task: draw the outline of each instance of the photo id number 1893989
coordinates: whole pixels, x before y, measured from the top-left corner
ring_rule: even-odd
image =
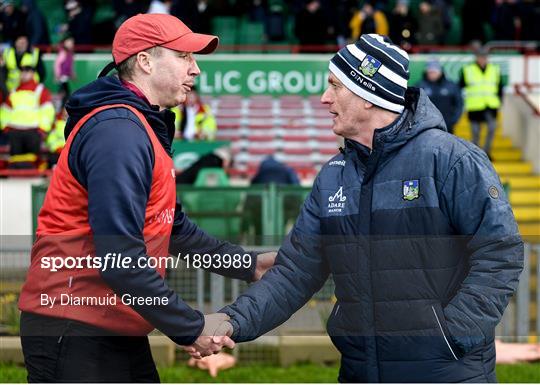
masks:
[[[252,261],[252,256],[249,254],[232,254],[234,255],[226,254],[201,254],[187,254],[182,257],[186,261],[187,269],[193,268],[197,269],[202,268],[206,269],[213,268],[218,269],[223,268],[247,269],[251,267]]]

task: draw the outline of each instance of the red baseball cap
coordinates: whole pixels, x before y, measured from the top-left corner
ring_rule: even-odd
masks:
[[[168,48],[176,51],[197,53],[200,54],[208,54],[213,52],[217,48],[219,40],[217,36],[194,33],[178,18],[167,14],[139,14],[126,20],[118,29],[113,40],[112,51],[114,62],[118,64],[141,51],[157,46]]]

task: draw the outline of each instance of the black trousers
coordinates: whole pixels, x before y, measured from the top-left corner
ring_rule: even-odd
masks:
[[[66,319],[59,319],[23,312],[21,316],[21,341],[29,383],[70,382],[113,382],[117,383],[138,382],[154,383],[161,381],[152,357],[147,336],[141,337],[119,336],[98,328],[82,323]]]
[[[64,108],[71,94],[70,89],[69,81],[62,81],[59,86],[58,91],[62,96],[62,108]]]
[[[42,138],[37,129],[20,130],[13,129],[8,132],[8,140],[10,148],[10,160],[14,155],[35,154],[39,160]],[[37,162],[32,162],[10,161],[9,168],[34,168],[37,166]]]

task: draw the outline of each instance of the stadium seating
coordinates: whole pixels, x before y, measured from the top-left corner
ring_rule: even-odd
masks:
[[[273,98],[267,95],[256,95],[243,99],[233,96],[215,97],[208,101],[216,115],[218,125],[217,140],[230,140],[235,158],[235,167],[230,174],[236,177],[250,177],[254,175],[261,160],[266,156],[271,155],[295,168],[302,178],[313,178],[322,164],[338,152],[338,137],[331,132],[331,117],[326,108],[320,104],[320,98],[306,98],[296,95]]]
[[[257,95],[249,98],[242,98],[238,96],[215,97],[209,101],[216,114],[219,128],[217,135],[218,139],[231,140],[233,152],[235,156],[235,168],[231,174],[235,177],[249,178],[254,175],[261,160],[267,155],[271,155],[295,168],[302,178],[312,178],[326,161],[337,153],[340,143],[337,136],[331,132],[331,118],[326,107],[321,104],[319,96],[302,97],[297,95],[275,98],[265,95]],[[537,237],[540,232],[540,176],[533,174],[532,164],[524,160],[522,151],[513,144],[511,139],[503,135],[499,124],[494,140],[492,154],[494,167],[507,187],[511,203],[522,234],[526,237]],[[467,140],[471,139],[470,126],[465,115],[456,126],[456,135]],[[483,131],[481,141],[486,137]]]

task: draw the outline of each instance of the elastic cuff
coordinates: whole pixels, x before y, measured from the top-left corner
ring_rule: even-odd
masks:
[[[252,258],[250,267],[247,272],[246,274],[249,274],[246,280],[249,283],[254,282],[254,278],[257,265],[257,257],[260,253],[255,252],[251,251],[253,252],[249,252]]]
[[[235,319],[231,318],[230,321],[229,321],[233,329],[233,332],[230,338],[234,341],[236,342],[236,338],[238,337],[239,333],[239,325],[237,321]]]
[[[194,310],[200,317],[201,324],[198,328],[194,335],[170,336],[169,337],[172,341],[179,345],[184,346],[188,346],[193,344],[201,334],[203,331],[205,324],[204,314],[198,310]]]
[[[229,311],[227,306],[218,311],[218,313],[227,314],[230,318],[228,322],[230,323],[233,329],[233,332],[230,338],[237,343],[236,338],[238,336],[240,327],[239,326],[238,322],[236,321],[234,317],[234,313],[233,313]]]

